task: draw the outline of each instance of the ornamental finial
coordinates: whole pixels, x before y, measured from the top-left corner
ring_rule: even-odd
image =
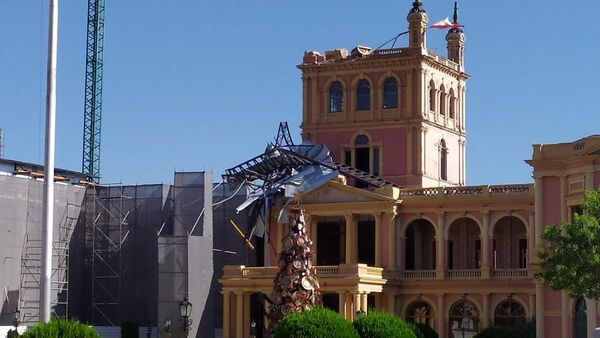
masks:
[[[453,22],[454,23],[458,23],[458,10],[457,1],[455,1],[454,5]]]
[[[411,8],[410,13],[424,13],[425,11],[422,6],[422,4],[420,0],[414,0],[412,6],[413,4],[412,10]]]
[[[453,21],[452,23],[455,24],[459,24],[458,17],[458,8],[457,1],[455,0],[454,4]],[[455,33],[462,32],[461,26],[457,25],[457,26],[449,30],[451,32]]]

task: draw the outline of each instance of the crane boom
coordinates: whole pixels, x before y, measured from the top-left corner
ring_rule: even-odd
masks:
[[[103,64],[104,32],[104,24],[105,0],[88,0],[87,37],[86,69],[85,82],[84,121],[82,172],[90,176],[93,181],[98,182],[100,177],[100,156],[101,134],[102,100]]]

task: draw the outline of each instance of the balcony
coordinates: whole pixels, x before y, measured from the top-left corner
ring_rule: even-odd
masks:
[[[533,184],[513,184],[511,185],[494,185],[472,186],[446,187],[419,188],[417,189],[404,189],[400,190],[400,197],[402,199],[419,197],[424,198],[434,198],[441,199],[459,196],[471,196],[475,195],[481,197],[489,197],[491,198],[505,196],[510,194],[512,196],[518,195],[529,196],[534,194]]]
[[[333,291],[340,287],[367,288],[371,291],[380,292],[383,285],[388,281],[383,278],[383,268],[367,266],[366,264],[343,264],[338,266],[316,266],[315,271],[322,290],[326,291],[331,288]],[[231,287],[241,287],[249,291],[270,293],[273,284],[273,280],[280,268],[274,266],[264,267],[247,267],[243,265],[236,266],[232,265],[228,265],[224,267],[223,276],[220,280],[224,288]]]

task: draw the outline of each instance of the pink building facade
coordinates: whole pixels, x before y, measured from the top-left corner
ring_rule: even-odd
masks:
[[[418,0],[408,12],[409,47],[373,50],[359,45],[351,51],[336,49],[322,53],[307,51],[299,68],[302,72],[303,94],[303,140],[327,145],[335,161],[353,167],[395,183],[398,187],[371,189],[341,177],[302,197],[301,207],[306,211],[325,305],[335,309],[351,321],[357,311],[373,308],[389,311],[409,321],[427,323],[442,337],[469,337],[491,325],[535,325],[537,336],[549,338],[592,337],[592,331],[600,322],[596,301],[588,299],[571,299],[565,292],[554,291],[535,278],[540,271],[536,253],[544,249],[541,233],[545,225],[569,221],[582,203],[584,191],[600,187],[600,136],[592,136],[570,143],[533,146],[531,165],[535,180],[532,184],[465,186],[465,157],[466,135],[465,116],[465,91],[468,78],[464,69],[465,35],[461,28],[452,28],[447,32],[448,53],[445,58],[428,50],[426,44],[427,14]],[[265,249],[265,267],[227,266],[222,277],[224,337],[248,337],[251,320],[265,323],[254,316],[254,294],[270,294],[277,256],[286,230],[276,222],[276,207],[269,227],[273,246]],[[456,7],[454,22],[458,22]]]

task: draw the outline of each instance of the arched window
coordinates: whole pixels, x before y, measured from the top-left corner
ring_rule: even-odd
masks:
[[[497,305],[494,314],[494,325],[499,326],[505,326],[516,327],[523,326],[526,322],[525,308],[519,303],[512,299],[508,299],[503,301]]]
[[[423,324],[426,324],[432,327],[434,326],[434,316],[432,308],[429,304],[423,301],[417,300],[408,306],[405,313],[405,317],[407,322]]]
[[[343,112],[344,108],[344,100],[343,85],[338,81],[336,81],[331,84],[329,91],[329,112]]]
[[[439,146],[440,152],[440,179],[446,181],[448,180],[447,171],[447,156],[448,150],[446,146],[446,143],[444,139],[442,139]]]
[[[377,176],[380,175],[380,165],[381,157],[380,148],[377,144],[373,144],[367,135],[361,134],[356,136],[352,142],[352,146],[344,149],[343,154],[343,162],[347,165],[355,167],[357,169],[369,174]],[[358,181],[356,186],[361,188],[366,187],[359,184],[362,181]]]
[[[449,109],[449,116],[451,119],[455,119],[456,107],[456,100],[455,95],[453,89],[450,90]]]
[[[385,79],[383,86],[383,108],[387,109],[398,108],[398,88],[396,79],[392,77],[389,77]]]
[[[442,85],[440,88],[440,109],[439,114],[445,116],[446,114],[446,98],[445,87]]]
[[[364,135],[361,134],[356,137],[355,140],[354,144],[359,146],[363,145],[364,146],[368,146],[369,142],[369,140],[368,136]]]
[[[471,302],[467,300],[462,300],[455,303],[451,308],[449,314],[449,328],[451,337],[457,337],[468,336],[460,334],[478,332],[479,324],[479,314],[475,305]],[[467,335],[470,337],[473,335]]]
[[[576,300],[575,304],[573,320],[574,320],[573,326],[574,330],[574,338],[587,338],[587,310],[585,300],[581,298]]]
[[[356,110],[370,110],[370,85],[368,81],[362,78],[358,83],[356,90]]]
[[[436,93],[435,84],[432,80],[430,83],[429,96],[429,105],[430,111],[435,112],[436,97]]]

